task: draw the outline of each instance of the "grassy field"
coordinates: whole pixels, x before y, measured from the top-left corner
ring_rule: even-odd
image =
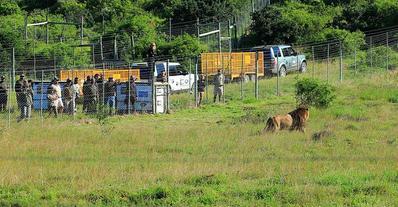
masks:
[[[37,119],[19,124],[13,123],[10,129],[2,128],[0,132],[0,206],[89,206],[305,206],[398,206],[398,73],[391,72],[371,75],[349,76],[341,84],[337,82],[338,71],[332,71],[333,83],[337,88],[337,99],[330,108],[322,110],[311,108],[306,134],[285,131],[279,133],[262,135],[258,133],[264,126],[264,120],[272,114],[290,112],[295,106],[294,94],[295,73],[281,80],[282,97],[275,96],[276,78],[260,81],[260,100],[255,100],[253,94],[253,84],[244,84],[244,101],[240,100],[239,84],[227,85],[227,104],[207,104],[199,109],[188,109],[194,104],[188,94],[173,95],[173,113],[169,115],[146,115],[113,117],[99,124],[96,118],[78,116],[75,120],[68,117],[60,119]],[[323,132],[324,136],[313,137],[318,132]]]

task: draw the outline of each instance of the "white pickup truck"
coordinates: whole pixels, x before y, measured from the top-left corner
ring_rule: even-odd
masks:
[[[174,62],[169,62],[169,83],[171,91],[172,92],[174,92],[187,91],[192,89],[194,85],[195,75],[183,71],[181,67],[180,63]],[[132,65],[134,66],[132,67],[137,67],[141,69],[140,74],[141,72],[141,79],[144,80],[148,80],[149,78],[149,71],[147,63],[137,63]],[[167,63],[168,62],[156,62],[155,65],[154,77],[156,78],[164,71],[166,71]]]

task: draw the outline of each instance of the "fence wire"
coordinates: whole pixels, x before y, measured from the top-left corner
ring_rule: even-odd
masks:
[[[102,43],[88,47],[66,48],[71,51],[71,56],[39,56],[29,57],[13,48],[6,49],[10,57],[0,63],[0,128],[6,128],[25,121],[42,121],[50,117],[75,118],[85,116],[97,118],[102,116],[129,115],[158,112],[163,113],[204,106],[215,102],[223,104],[232,101],[247,101],[283,96],[292,92],[291,79],[285,77],[294,76],[313,77],[334,85],[367,73],[378,73],[398,69],[398,30],[389,30],[367,35],[364,42],[347,45],[337,40],[292,46],[298,55],[290,54],[282,48],[277,55],[271,56],[271,47],[243,49],[236,51],[231,50],[231,33],[227,30],[221,30],[221,32],[202,37],[200,41],[214,42],[215,47],[197,57],[185,56],[157,56],[154,69],[145,60],[125,61],[116,58],[119,52],[111,49],[117,40],[111,38],[102,40]],[[202,32],[208,32],[221,27],[231,28],[229,23],[224,24],[209,24],[209,29]],[[155,83],[155,90],[152,89],[152,79]]]

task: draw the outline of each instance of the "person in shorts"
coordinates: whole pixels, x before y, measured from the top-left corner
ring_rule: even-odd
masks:
[[[51,86],[52,89],[55,90],[56,93],[58,97],[58,99],[56,103],[57,103],[57,106],[56,106],[58,114],[62,114],[63,113],[64,105],[62,99],[62,91],[61,86],[58,81],[59,81],[58,78],[54,78]]]
[[[50,92],[47,97],[49,102],[49,115],[50,117],[53,112],[56,118],[58,115],[58,111],[57,106],[59,105],[58,102],[59,98],[56,91],[57,90],[51,89],[50,88]]]
[[[223,98],[224,88],[224,84],[225,78],[223,74],[222,75],[222,70],[218,70],[218,72],[214,77],[214,81],[213,79],[214,85],[214,102],[216,102],[218,95],[219,101],[220,103],[222,98]]]
[[[198,106],[200,106],[203,100],[205,90],[206,86],[205,79],[205,75],[201,74],[199,77],[199,79],[197,85],[199,95]]]

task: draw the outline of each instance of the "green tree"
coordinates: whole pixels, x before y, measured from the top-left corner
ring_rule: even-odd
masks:
[[[0,16],[4,16],[8,15],[17,14],[21,12],[20,8],[16,2],[11,0],[0,0]]]

